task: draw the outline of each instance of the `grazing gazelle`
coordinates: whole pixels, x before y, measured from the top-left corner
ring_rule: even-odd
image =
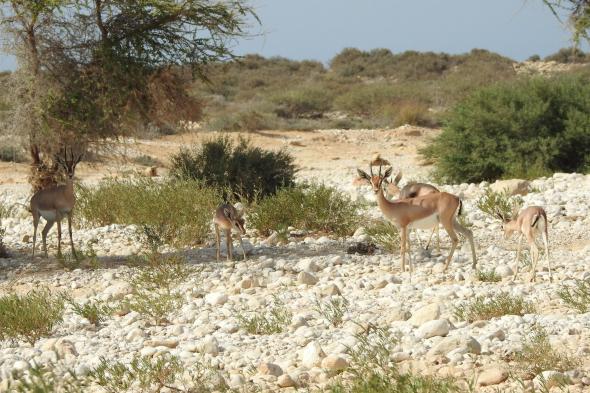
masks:
[[[427,195],[440,192],[440,190],[434,186],[426,183],[411,183],[406,185],[400,189],[399,186],[399,182],[403,176],[401,170],[391,182],[387,181],[385,188],[386,194],[391,198],[399,194],[398,199],[402,199],[413,198]],[[437,223],[432,230],[425,248],[428,249],[434,233],[436,232],[437,236],[437,249],[440,254],[440,246],[439,225]]]
[[[64,151],[64,157],[56,156],[56,161],[64,170],[66,174],[66,185],[53,186],[39,191],[34,194],[30,201],[30,208],[33,218],[34,231],[33,240],[33,258],[35,253],[37,229],[39,222],[41,216],[47,221],[42,233],[43,250],[46,258],[48,256],[46,244],[46,240],[47,234],[54,224],[57,223],[58,237],[58,255],[61,255],[61,221],[65,215],[68,221],[68,228],[72,252],[75,256],[75,252],[72,233],[72,213],[75,203],[75,196],[73,188],[73,180],[76,166],[81,160],[83,155],[79,153],[76,157],[70,148],[70,158],[68,160],[67,147]]]
[[[502,226],[506,240],[515,232],[519,232],[516,260],[516,267],[514,277],[515,281],[519,268],[519,260],[521,249],[522,238],[525,237],[530,249],[532,266],[530,281],[535,281],[537,263],[539,258],[539,251],[536,242],[537,237],[541,237],[544,244],[547,264],[548,266],[550,281],[552,281],[551,269],[549,257],[548,238],[548,224],[546,212],[542,207],[536,206],[530,206],[521,211],[514,219],[509,219],[505,217],[500,213],[496,214],[503,222]]]
[[[230,204],[225,203],[218,206],[218,207],[215,211],[213,221],[215,227],[216,239],[216,245],[217,251],[216,255],[218,262],[220,259],[220,228],[224,230],[226,236],[227,252],[227,259],[228,261],[232,260],[232,239],[231,235],[232,229],[236,229],[238,232],[238,236],[245,260],[246,258],[245,250],[243,244],[241,235],[245,233],[243,213]]]
[[[370,166],[371,176],[358,168],[358,174],[370,182],[376,195],[379,208],[385,217],[401,230],[400,244],[401,248],[402,271],[405,271],[405,256],[409,243],[407,233],[407,228],[423,228],[430,229],[437,223],[441,223],[451,238],[452,244],[450,252],[446,260],[444,269],[446,272],[458,242],[457,232],[463,234],[468,240],[471,246],[473,262],[471,268],[476,269],[476,255],[472,232],[458,223],[456,217],[461,211],[461,202],[458,197],[444,192],[435,193],[420,197],[400,200],[390,201],[385,197],[382,187],[383,180],[391,175],[392,167],[388,168],[382,176],[380,165],[378,175],[374,175]],[[411,258],[409,268],[412,273]]]

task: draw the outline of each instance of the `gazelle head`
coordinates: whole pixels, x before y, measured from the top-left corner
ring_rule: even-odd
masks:
[[[231,223],[233,228],[240,232],[242,234],[246,234],[245,225],[245,220],[243,217],[244,212],[242,210],[226,208],[225,207],[224,212],[225,215]]]
[[[63,157],[57,154],[55,157],[56,162],[63,168],[67,176],[70,180],[74,178],[75,173],[75,169],[78,163],[82,160],[83,156],[82,153],[74,155],[74,151],[70,148],[69,157],[68,154],[68,149],[66,146],[63,150]]]
[[[389,166],[382,175],[382,167],[383,166],[379,165],[379,171],[378,175],[374,175],[372,170],[372,166],[370,166],[370,175],[361,169],[357,169],[359,177],[364,179],[369,182],[375,194],[376,194],[382,191],[382,187],[384,180],[390,176],[393,168]]]
[[[519,231],[518,225],[516,219],[518,216],[518,209],[517,207],[513,209],[512,214],[508,216],[503,213],[499,211],[496,212],[496,216],[501,220],[502,224],[502,230],[504,233],[504,238],[509,239],[515,231]]]

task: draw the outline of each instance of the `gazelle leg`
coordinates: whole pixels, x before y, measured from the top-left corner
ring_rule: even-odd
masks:
[[[57,255],[59,256],[63,255],[61,253],[61,217],[58,217],[57,224],[58,242],[58,248]]]
[[[530,282],[534,282],[536,279],[536,269],[539,257],[539,251],[534,239],[526,239],[529,240],[532,264],[532,268]]]
[[[39,222],[39,216],[35,215],[33,215],[34,234],[33,237],[33,247],[32,256],[34,259],[35,253],[36,239],[38,226]]]
[[[49,231],[52,227],[54,225],[55,221],[47,221],[47,222],[43,230],[42,231],[42,235],[43,249],[46,259],[48,256],[48,255],[46,243],[46,238]]]
[[[410,238],[411,237],[407,236],[406,241],[407,241],[406,248],[406,252],[408,256],[408,266],[410,274],[411,275],[413,271],[413,263],[411,249],[411,245]]]
[[[408,232],[412,232],[413,231],[415,237],[420,247],[420,248],[424,249],[425,248],[419,235],[417,229],[414,229]],[[408,234],[408,242],[410,237]],[[426,245],[426,250],[428,247],[428,245]]]
[[[214,227],[215,227],[216,241],[216,258],[218,262],[220,259],[220,232],[219,228],[217,224],[215,224]]]
[[[244,250],[244,248],[242,239],[241,234],[238,233],[237,235],[240,242],[241,247],[243,252],[244,260],[246,260],[245,248]]]
[[[466,238],[469,243],[471,249],[472,255],[472,269],[476,269],[477,258],[476,257],[473,235],[472,231],[467,228],[463,226],[454,218],[452,223],[453,229],[461,234]],[[456,248],[456,242],[454,242],[455,246]]]
[[[76,254],[73,240],[72,227],[72,214],[71,212],[67,215],[68,223],[68,228],[71,246],[72,251],[72,255],[76,258]]]
[[[440,243],[440,225],[437,224],[435,228],[437,239],[437,251],[440,255],[441,254]]]
[[[518,238],[518,243],[516,256],[515,260],[516,262],[515,273],[513,277],[513,281],[515,281],[517,277],[519,269],[520,261],[521,246],[522,242],[523,235],[521,233]]]
[[[552,282],[553,281],[552,276],[550,261],[549,255],[549,251],[547,235],[548,234],[544,233],[542,235],[545,248],[545,252],[547,265],[548,266],[550,282]]]
[[[429,249],[432,239],[434,233],[437,227],[434,227],[433,230],[432,230],[426,245],[426,249]]]
[[[224,231],[226,232],[227,252],[227,261],[231,261],[233,258],[233,254],[232,250],[233,246],[231,236],[231,229]]]
[[[407,228],[403,226],[401,235],[400,244],[401,250],[400,250],[402,266],[402,272],[405,272],[405,255],[407,239]]]

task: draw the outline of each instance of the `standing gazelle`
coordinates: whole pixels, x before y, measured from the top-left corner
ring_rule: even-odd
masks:
[[[232,250],[232,239],[231,235],[232,229],[236,229],[238,232],[238,237],[243,252],[244,260],[246,260],[246,256],[241,235],[245,233],[245,226],[244,228],[245,221],[243,217],[243,212],[238,211],[233,205],[224,203],[224,204],[219,205],[214,214],[213,222],[215,227],[216,239],[216,257],[219,262],[220,258],[220,228],[224,230],[226,236],[227,252],[227,260],[229,261],[233,259]]]
[[[74,153],[70,149],[70,156],[68,160],[67,147],[64,151],[64,157],[56,156],[56,162],[62,167],[66,174],[66,184],[54,186],[39,191],[34,194],[30,201],[30,208],[33,218],[34,231],[33,240],[33,258],[35,253],[37,229],[41,216],[47,221],[42,233],[43,250],[46,258],[48,256],[46,242],[47,234],[54,224],[57,223],[58,237],[58,255],[61,255],[61,221],[65,215],[68,221],[68,228],[72,252],[75,256],[75,251],[72,233],[72,213],[75,203],[75,196],[73,186],[73,181],[76,165],[82,160],[82,153],[74,157]]]
[[[550,281],[552,281],[551,269],[549,257],[548,236],[548,224],[546,212],[542,207],[535,206],[531,206],[524,209],[513,219],[508,219],[500,213],[496,213],[503,223],[504,236],[507,240],[514,232],[519,232],[514,279],[515,280],[518,275],[522,238],[525,237],[530,249],[532,266],[530,281],[535,281],[537,263],[539,258],[539,251],[536,242],[537,237],[541,237],[545,248],[545,254],[549,272]]]
[[[388,181],[385,187],[386,195],[394,196],[399,194],[398,199],[405,199],[418,197],[440,192],[440,190],[434,186],[426,183],[413,183],[407,184],[400,189],[399,187],[399,183],[402,177],[402,173],[401,170],[391,182]],[[433,235],[436,231],[437,237],[437,249],[440,254],[440,247],[439,224],[437,223],[432,229],[432,230],[427,243],[425,249],[429,248]]]
[[[369,181],[377,198],[378,205],[384,216],[402,231],[400,242],[401,249],[402,271],[405,271],[405,256],[409,242],[407,234],[407,228],[422,228],[431,229],[438,221],[442,224],[452,241],[451,250],[446,260],[444,269],[446,272],[458,242],[456,231],[464,235],[470,243],[473,261],[472,268],[476,269],[476,255],[472,232],[458,223],[456,217],[461,211],[461,202],[458,197],[444,192],[435,193],[420,197],[401,200],[389,201],[385,196],[382,188],[383,180],[391,175],[392,167],[388,168],[382,176],[380,165],[378,175],[374,176],[370,167],[371,175],[359,169],[358,174]],[[411,258],[408,270],[412,271]]]

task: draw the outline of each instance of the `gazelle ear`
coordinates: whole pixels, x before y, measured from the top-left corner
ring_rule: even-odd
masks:
[[[400,171],[394,179],[393,182],[393,184],[398,185],[402,177],[402,172]]]
[[[227,208],[223,208],[224,214],[227,218],[232,219],[233,219],[233,217],[231,209]]]
[[[392,175],[391,174],[393,169],[392,167],[389,167],[385,172],[383,176],[383,178],[387,178]]]
[[[360,169],[357,169],[358,176],[362,178],[370,181],[370,176],[364,171]]]

